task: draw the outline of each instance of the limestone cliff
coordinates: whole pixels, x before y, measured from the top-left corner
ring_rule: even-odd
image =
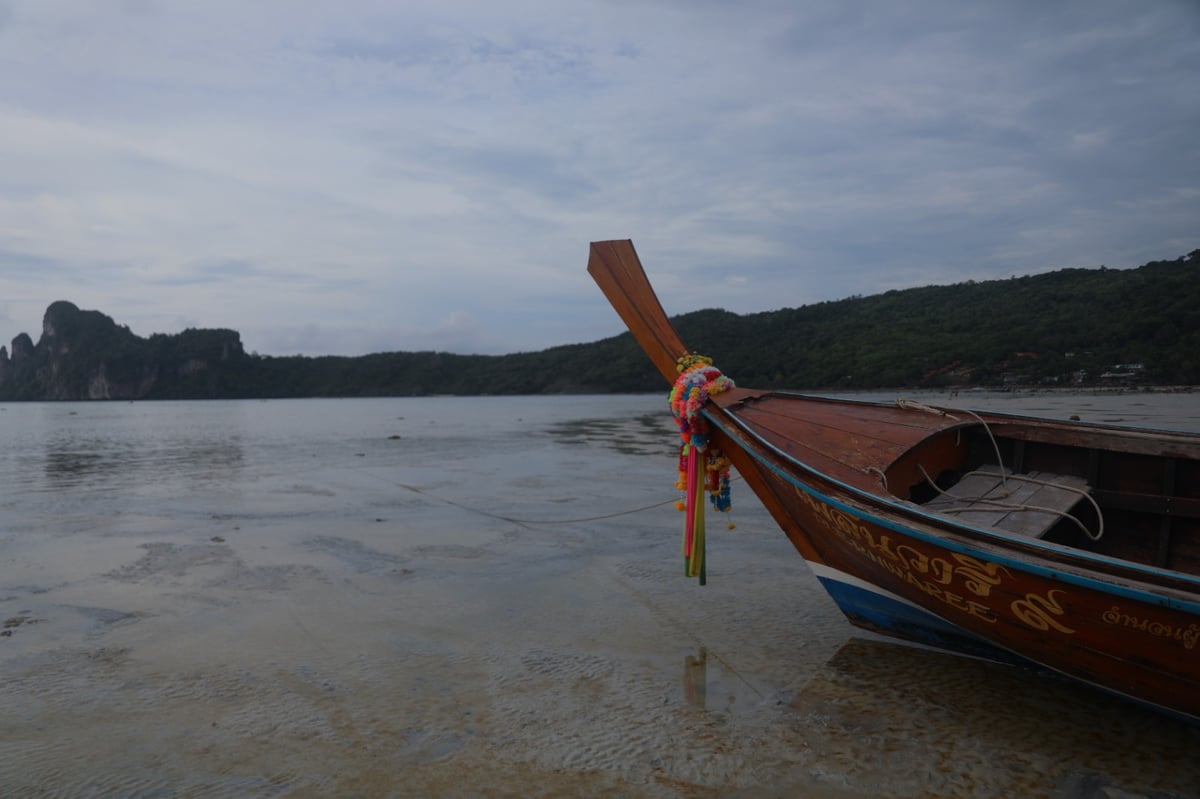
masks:
[[[11,355],[0,346],[0,399],[25,400],[141,399],[146,398],[200,398],[220,396],[229,374],[244,355],[237,331],[190,329],[175,335],[156,334],[143,339],[99,311],[82,310],[69,301],[53,302],[45,311],[41,336],[36,345],[25,332],[12,340]]]

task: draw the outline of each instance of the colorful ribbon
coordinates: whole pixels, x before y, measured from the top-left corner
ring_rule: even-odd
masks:
[[[671,391],[669,402],[680,431],[681,445],[677,489],[685,492],[685,500],[676,506],[686,513],[682,548],[687,576],[698,577],[701,585],[706,583],[705,552],[705,503],[702,497],[707,490],[712,506],[720,511],[728,512],[730,508],[729,473],[730,463],[719,451],[709,446],[708,424],[701,414],[702,408],[710,397],[736,386],[734,382],[712,366],[712,358],[689,353],[678,360],[680,375]]]

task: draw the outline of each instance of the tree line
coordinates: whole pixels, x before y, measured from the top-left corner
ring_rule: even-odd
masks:
[[[1145,384],[1200,385],[1200,249],[1176,260],[1151,262],[1135,269],[1069,269],[1009,279],[923,287],[745,315],[709,308],[673,318],[682,338],[695,351],[708,355],[740,385],[801,390],[856,390],[967,385],[1093,385],[1116,380]],[[56,332],[16,358],[0,361],[0,399],[171,398],[250,398],[639,392],[664,390],[664,381],[628,333],[585,344],[559,346],[536,352],[491,356],[430,352],[388,352],[362,356],[278,357],[244,353],[236,330],[193,330],[141,339],[100,313],[57,302],[47,312]]]

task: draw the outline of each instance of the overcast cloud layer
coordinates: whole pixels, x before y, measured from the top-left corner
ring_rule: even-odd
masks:
[[[670,313],[714,306],[746,313],[913,286],[1006,277],[1068,267],[1128,267],[1200,248],[1200,4],[1193,0],[1057,0],[1053,2],[662,1],[658,2],[293,0],[0,0],[0,343],[23,331],[38,339],[45,306],[59,298],[105,312],[140,335],[199,327],[234,327],[248,349],[265,354],[343,354],[422,349],[491,353],[535,349],[610,336],[624,329],[584,271],[589,240],[632,237]]]

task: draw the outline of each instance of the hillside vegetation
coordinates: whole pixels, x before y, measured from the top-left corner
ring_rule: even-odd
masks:
[[[1200,252],[1173,261],[1154,261],[1136,269],[1068,269],[1027,277],[910,289],[747,315],[712,309],[683,314],[673,321],[692,350],[709,355],[741,385],[793,389],[865,389],[967,385],[1200,384]],[[24,333],[13,340],[12,358],[0,347],[0,399],[235,398],[463,394],[611,393],[664,390],[664,382],[628,333],[595,342],[500,356],[461,355],[437,352],[390,352],[357,357],[271,357],[245,353],[236,330],[193,330],[141,339],[100,312],[80,310],[67,301],[48,307],[44,334],[35,347]]]
[[[1134,270],[1070,269],[1013,279],[912,289],[745,316],[706,310],[677,320],[681,329],[693,331],[684,341],[732,366],[747,384],[808,388],[821,387],[859,389],[960,384],[992,385],[1006,382],[1032,384],[1133,380],[1158,384],[1200,384],[1200,249],[1179,260],[1153,262]]]

